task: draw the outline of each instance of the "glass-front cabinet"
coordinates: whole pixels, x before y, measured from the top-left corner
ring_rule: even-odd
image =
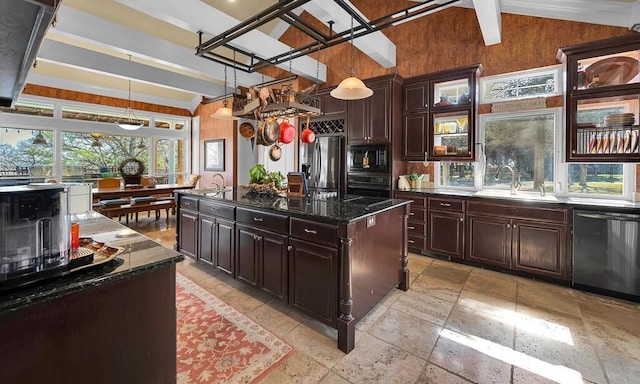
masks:
[[[475,157],[474,153],[476,104],[476,87],[477,79],[482,69],[481,65],[475,65],[434,74],[431,83],[431,96],[432,103],[429,114],[430,119],[429,132],[430,143],[427,155],[427,160],[461,161],[462,160],[473,161]]]
[[[566,97],[567,113],[567,150],[566,157],[568,162],[640,162],[640,80],[639,71],[640,49],[640,35],[634,34],[561,49],[558,54],[558,59],[566,63],[568,88]]]

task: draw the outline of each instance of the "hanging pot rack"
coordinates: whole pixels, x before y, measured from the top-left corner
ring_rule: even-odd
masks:
[[[196,55],[225,65],[235,66],[239,70],[250,73],[283,63],[349,41],[351,37],[351,29],[346,29],[342,32],[334,33],[332,26],[333,22],[329,22],[329,33],[319,29],[293,12],[297,8],[309,2],[311,0],[280,0],[275,4],[229,29],[206,40],[203,31],[197,31],[199,44],[196,48]],[[311,38],[312,42],[271,57],[263,57],[233,45],[232,41],[268,22],[277,18],[281,19],[292,27]],[[353,37],[356,38],[407,22],[451,6],[461,0],[450,0],[439,3],[434,0],[429,0],[407,7],[371,21],[365,20],[357,9],[344,0],[332,0],[354,19]],[[215,51],[219,47],[224,47],[241,55],[240,59],[234,60]]]

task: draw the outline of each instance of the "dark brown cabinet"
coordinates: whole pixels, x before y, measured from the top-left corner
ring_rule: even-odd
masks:
[[[193,258],[197,258],[198,240],[198,223],[197,200],[181,197],[180,203],[180,212],[178,220],[178,251],[185,255]]]
[[[427,212],[427,199],[426,195],[416,193],[404,192],[396,192],[395,196],[397,199],[412,200],[409,211],[409,216],[407,220],[408,242],[408,246],[409,250],[423,254],[427,252],[427,235],[428,231]]]
[[[235,234],[233,221],[200,214],[199,219],[200,243],[200,249],[197,256],[199,260],[211,265],[229,275],[234,276],[234,238]]]
[[[324,116],[331,115],[342,115],[346,114],[347,108],[347,102],[344,100],[334,98],[329,94],[332,88],[319,91],[317,96],[320,102],[320,108]]]
[[[461,199],[437,197],[428,197],[428,221],[429,235],[427,236],[428,242],[428,251],[447,256],[454,259],[464,259],[464,239],[465,201]]]
[[[402,156],[402,160],[414,160],[418,161],[425,160],[427,149],[427,129],[428,113],[416,113],[403,116],[403,123],[402,127],[403,131]]]
[[[288,302],[288,261],[287,256],[288,246],[287,225],[289,220],[285,216],[241,208],[237,208],[236,239],[236,279],[268,293],[285,302]]]
[[[570,208],[543,207],[533,208],[512,204],[470,201],[467,216],[467,229],[468,235],[467,260],[520,271],[561,280],[568,280],[570,276],[570,268],[568,244]]]
[[[393,96],[393,87],[399,87],[398,80],[394,77],[386,77],[381,79],[377,78],[366,82],[367,86],[373,90],[373,95],[365,99],[350,101],[348,102],[347,111],[348,140],[350,144],[367,143],[387,143],[391,141],[391,137],[393,105],[392,94]]]
[[[428,112],[429,108],[430,99],[429,95],[430,91],[429,87],[430,83],[423,75],[409,79],[407,79],[403,87],[404,98],[403,113],[405,114],[424,113]]]
[[[407,79],[403,87],[404,92],[403,125],[403,148],[402,159],[418,161],[424,160],[435,161],[443,160],[448,161],[473,161],[475,157],[474,145],[475,139],[476,91],[477,78],[482,73],[482,66],[480,64],[423,75]]]
[[[640,51],[640,37],[637,33],[559,49],[558,59],[566,64],[567,83],[566,98],[566,161],[571,162],[640,162],[640,131],[638,106],[640,102],[640,81],[637,76],[638,68],[638,55]]]
[[[292,238],[290,240],[291,250],[289,254],[290,276],[290,305],[304,313],[331,325],[335,325],[337,318],[337,288],[338,254],[337,249]]]

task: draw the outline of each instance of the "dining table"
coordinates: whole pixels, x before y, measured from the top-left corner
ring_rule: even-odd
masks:
[[[99,201],[113,199],[118,199],[130,197],[140,197],[153,195],[172,194],[175,190],[188,189],[192,189],[196,186],[189,184],[158,184],[154,187],[143,186],[112,188],[92,188],[93,199]]]

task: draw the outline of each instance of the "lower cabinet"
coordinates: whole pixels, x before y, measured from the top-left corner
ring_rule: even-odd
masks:
[[[427,236],[428,242],[428,251],[447,256],[453,259],[464,259],[464,219],[465,201],[461,199],[437,197],[439,198],[428,197],[428,221],[429,235]]]
[[[179,219],[179,235],[179,247],[178,251],[185,255],[193,258],[197,258],[198,238],[198,213],[180,209]]]
[[[338,252],[336,248],[328,247],[291,238],[290,243],[289,261],[290,269],[290,305],[295,308],[307,314],[328,324],[335,325],[337,317],[337,294]]]
[[[287,278],[288,272],[287,261],[288,236],[277,234],[240,224],[236,224],[236,279],[272,295],[285,302],[288,302],[288,283]]]
[[[570,212],[568,208],[533,208],[514,205],[501,205],[486,203],[469,203],[469,212],[467,218],[468,244],[467,249],[467,260],[524,272],[534,275],[566,280],[570,280],[569,225]]]
[[[199,218],[200,248],[198,254],[199,260],[211,265],[232,277],[234,274],[234,240],[235,236],[234,229],[234,222],[228,220],[200,214]]]

